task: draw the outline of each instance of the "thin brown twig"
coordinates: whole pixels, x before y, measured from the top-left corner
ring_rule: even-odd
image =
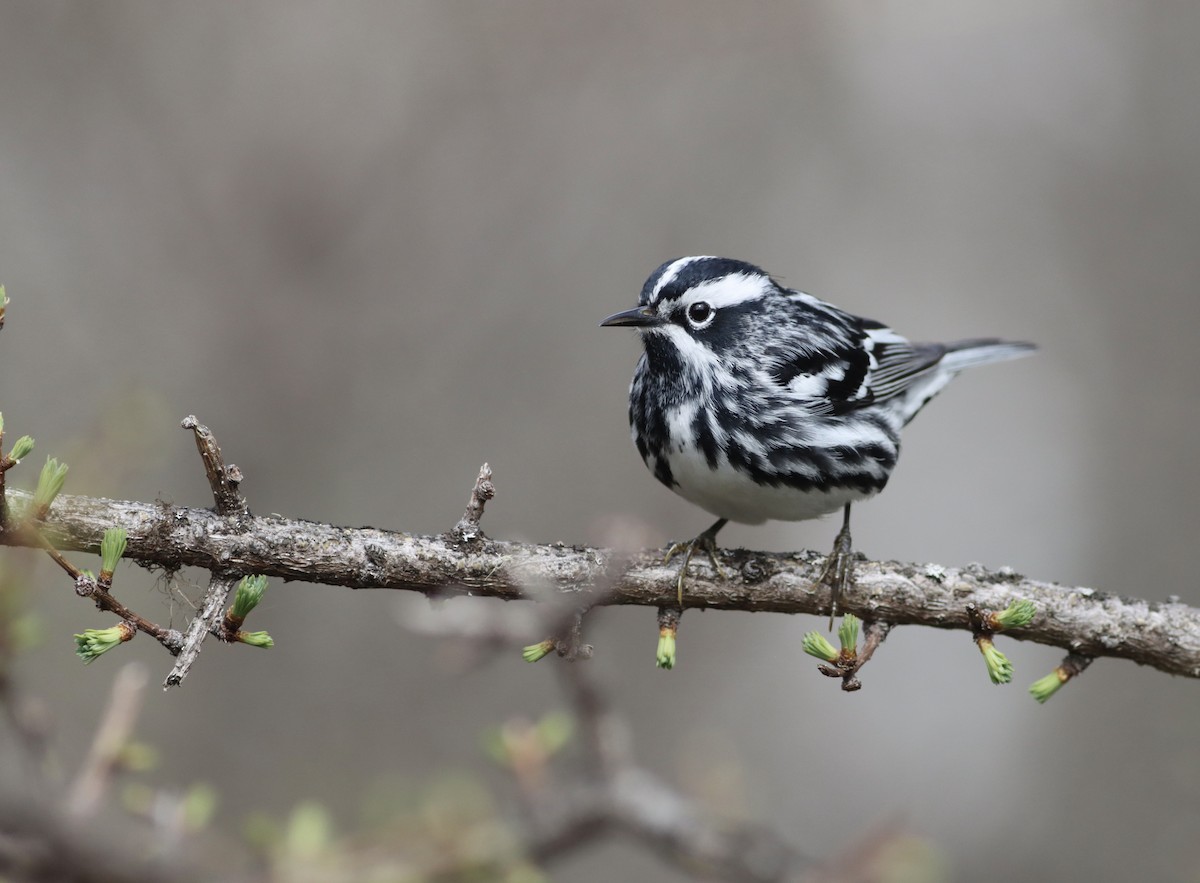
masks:
[[[41,532],[37,525],[22,525],[19,534],[29,537],[33,544],[43,549],[73,580],[76,594],[93,600],[98,609],[115,615],[139,630],[155,638],[173,655],[178,653],[182,644],[182,635],[176,630],[163,627],[139,615],[112,596],[107,587],[103,585],[66,559]]]
[[[155,638],[173,655],[179,654],[183,644],[183,635],[177,630],[161,626],[136,613],[119,601],[105,588],[87,574],[80,573],[75,582],[76,594],[93,600],[98,609],[115,615],[138,630]]]
[[[19,529],[33,540],[33,544],[42,548],[53,561],[61,568],[77,583],[84,575],[83,571],[68,560],[42,535],[36,524],[23,524]]]
[[[892,628],[892,624],[881,621],[875,621],[864,624],[864,645],[858,655],[859,661],[858,668],[860,668],[870,660],[875,651],[886,638]]]

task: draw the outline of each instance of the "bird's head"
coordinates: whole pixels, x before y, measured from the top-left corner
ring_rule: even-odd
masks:
[[[745,313],[759,309],[763,300],[782,293],[780,286],[760,268],[742,261],[712,256],[691,256],[668,261],[654,271],[643,285],[637,307],[609,316],[601,322],[601,326],[629,326],[639,328],[648,344],[652,338],[671,338],[679,345],[686,345],[685,339],[712,344],[738,327]]]

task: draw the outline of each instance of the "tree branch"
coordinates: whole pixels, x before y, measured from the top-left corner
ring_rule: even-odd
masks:
[[[350,528],[300,520],[247,515],[233,523],[210,509],[59,495],[42,525],[42,534],[62,550],[97,552],[105,528],[119,524],[128,530],[127,558],[169,570],[191,565],[214,572],[252,573],[337,586],[410,590],[433,596],[464,594],[499,598],[543,600],[556,594],[577,606],[626,604],[653,607],[675,604],[676,567],[663,567],[661,549],[627,555],[600,548],[504,542],[483,538],[466,545],[444,537],[425,537],[370,528]],[[1200,610],[1175,602],[1157,603],[1028,579],[1007,570],[991,571],[977,565],[956,568],[895,562],[859,561],[854,585],[840,601],[841,609],[867,620],[971,631],[968,604],[987,610],[1002,610],[1019,597],[1035,601],[1039,612],[1029,627],[1004,632],[1010,637],[1056,646],[1084,656],[1124,658],[1174,674],[1200,678]],[[693,562],[685,600],[686,607],[821,615],[829,611],[828,590],[814,587],[823,557],[811,552],[788,554],[733,550],[718,555],[729,577],[718,580],[705,562]],[[8,506],[18,511],[29,505],[30,494],[8,489]],[[29,545],[21,531],[0,535],[3,544]]]

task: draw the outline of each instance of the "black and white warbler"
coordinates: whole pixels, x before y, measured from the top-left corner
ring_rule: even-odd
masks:
[[[719,518],[691,542],[673,545],[666,558],[684,552],[677,586],[681,605],[686,568],[695,551],[706,551],[719,573],[714,540],[727,521],[755,524],[771,519],[795,521],[815,518],[842,509],[844,522],[819,580],[831,589],[831,615],[853,576],[849,506],[882,490],[896,464],[902,427],[963,368],[1030,355],[1034,344],[986,338],[944,343],[911,343],[879,322],[854,316],[805,293],[784,288],[760,268],[744,262],[712,256],[690,256],[666,262],[651,274],[641,291],[637,307],[607,317],[600,325],[638,327],[644,347],[631,384],[629,414],[633,439],[644,462],[657,479],[684,498]]]

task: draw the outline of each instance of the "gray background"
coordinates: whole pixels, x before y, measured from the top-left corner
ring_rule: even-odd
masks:
[[[498,491],[484,525],[497,538],[655,544],[695,534],[709,519],[652,482],[626,438],[625,393],[638,348],[632,333],[595,327],[600,318],[629,304],[659,261],[697,252],[755,261],[793,285],[928,340],[992,334],[1039,341],[1038,357],[963,376],[908,429],[902,463],[886,493],[856,512],[856,545],[872,557],[1013,567],[1032,576],[1157,599],[1200,601],[1194,583],[1200,222],[1200,11],[1194,3],[715,3],[38,3],[0,5],[0,276],[14,302],[0,340],[0,401],[9,430],[70,461],[69,492],[203,506],[212,500],[180,417],[193,412],[215,430],[256,511],[434,534],[456,521],[480,461],[493,463]],[[1200,872],[1197,685],[1106,660],[1041,708],[1023,690],[1061,654],[1001,639],[1018,669],[1012,688],[993,688],[968,636],[904,628],[887,640],[858,695],[841,695],[800,652],[800,636],[817,621],[727,613],[687,616],[675,673],[654,671],[654,612],[629,609],[595,618],[596,669],[631,722],[640,759],[662,776],[730,815],[766,821],[810,854],[830,857],[897,819],[944,851],[954,879],[1195,879]],[[396,595],[274,583],[252,624],[277,638],[274,652],[212,648],[182,691],[152,696],[140,729],[165,755],[155,783],[211,782],[222,795],[219,826],[235,832],[251,808],[277,813],[316,795],[351,829],[373,794],[417,792],[445,769],[490,775],[476,745],[485,724],[558,706],[551,661],[528,667],[514,653],[481,670],[457,674],[438,643],[400,630]],[[77,763],[119,658],[84,668],[72,657],[71,632],[109,624],[30,550],[1,556],[43,616],[44,644],[24,660],[24,685],[48,704],[63,765]],[[556,880],[682,879],[651,856],[613,843],[557,868]],[[756,548],[829,547],[835,523],[728,528],[722,541]],[[186,618],[150,578],[123,567],[117,594],[152,619]],[[164,673],[170,659],[145,637],[118,652]],[[37,465],[12,480],[31,487]]]

